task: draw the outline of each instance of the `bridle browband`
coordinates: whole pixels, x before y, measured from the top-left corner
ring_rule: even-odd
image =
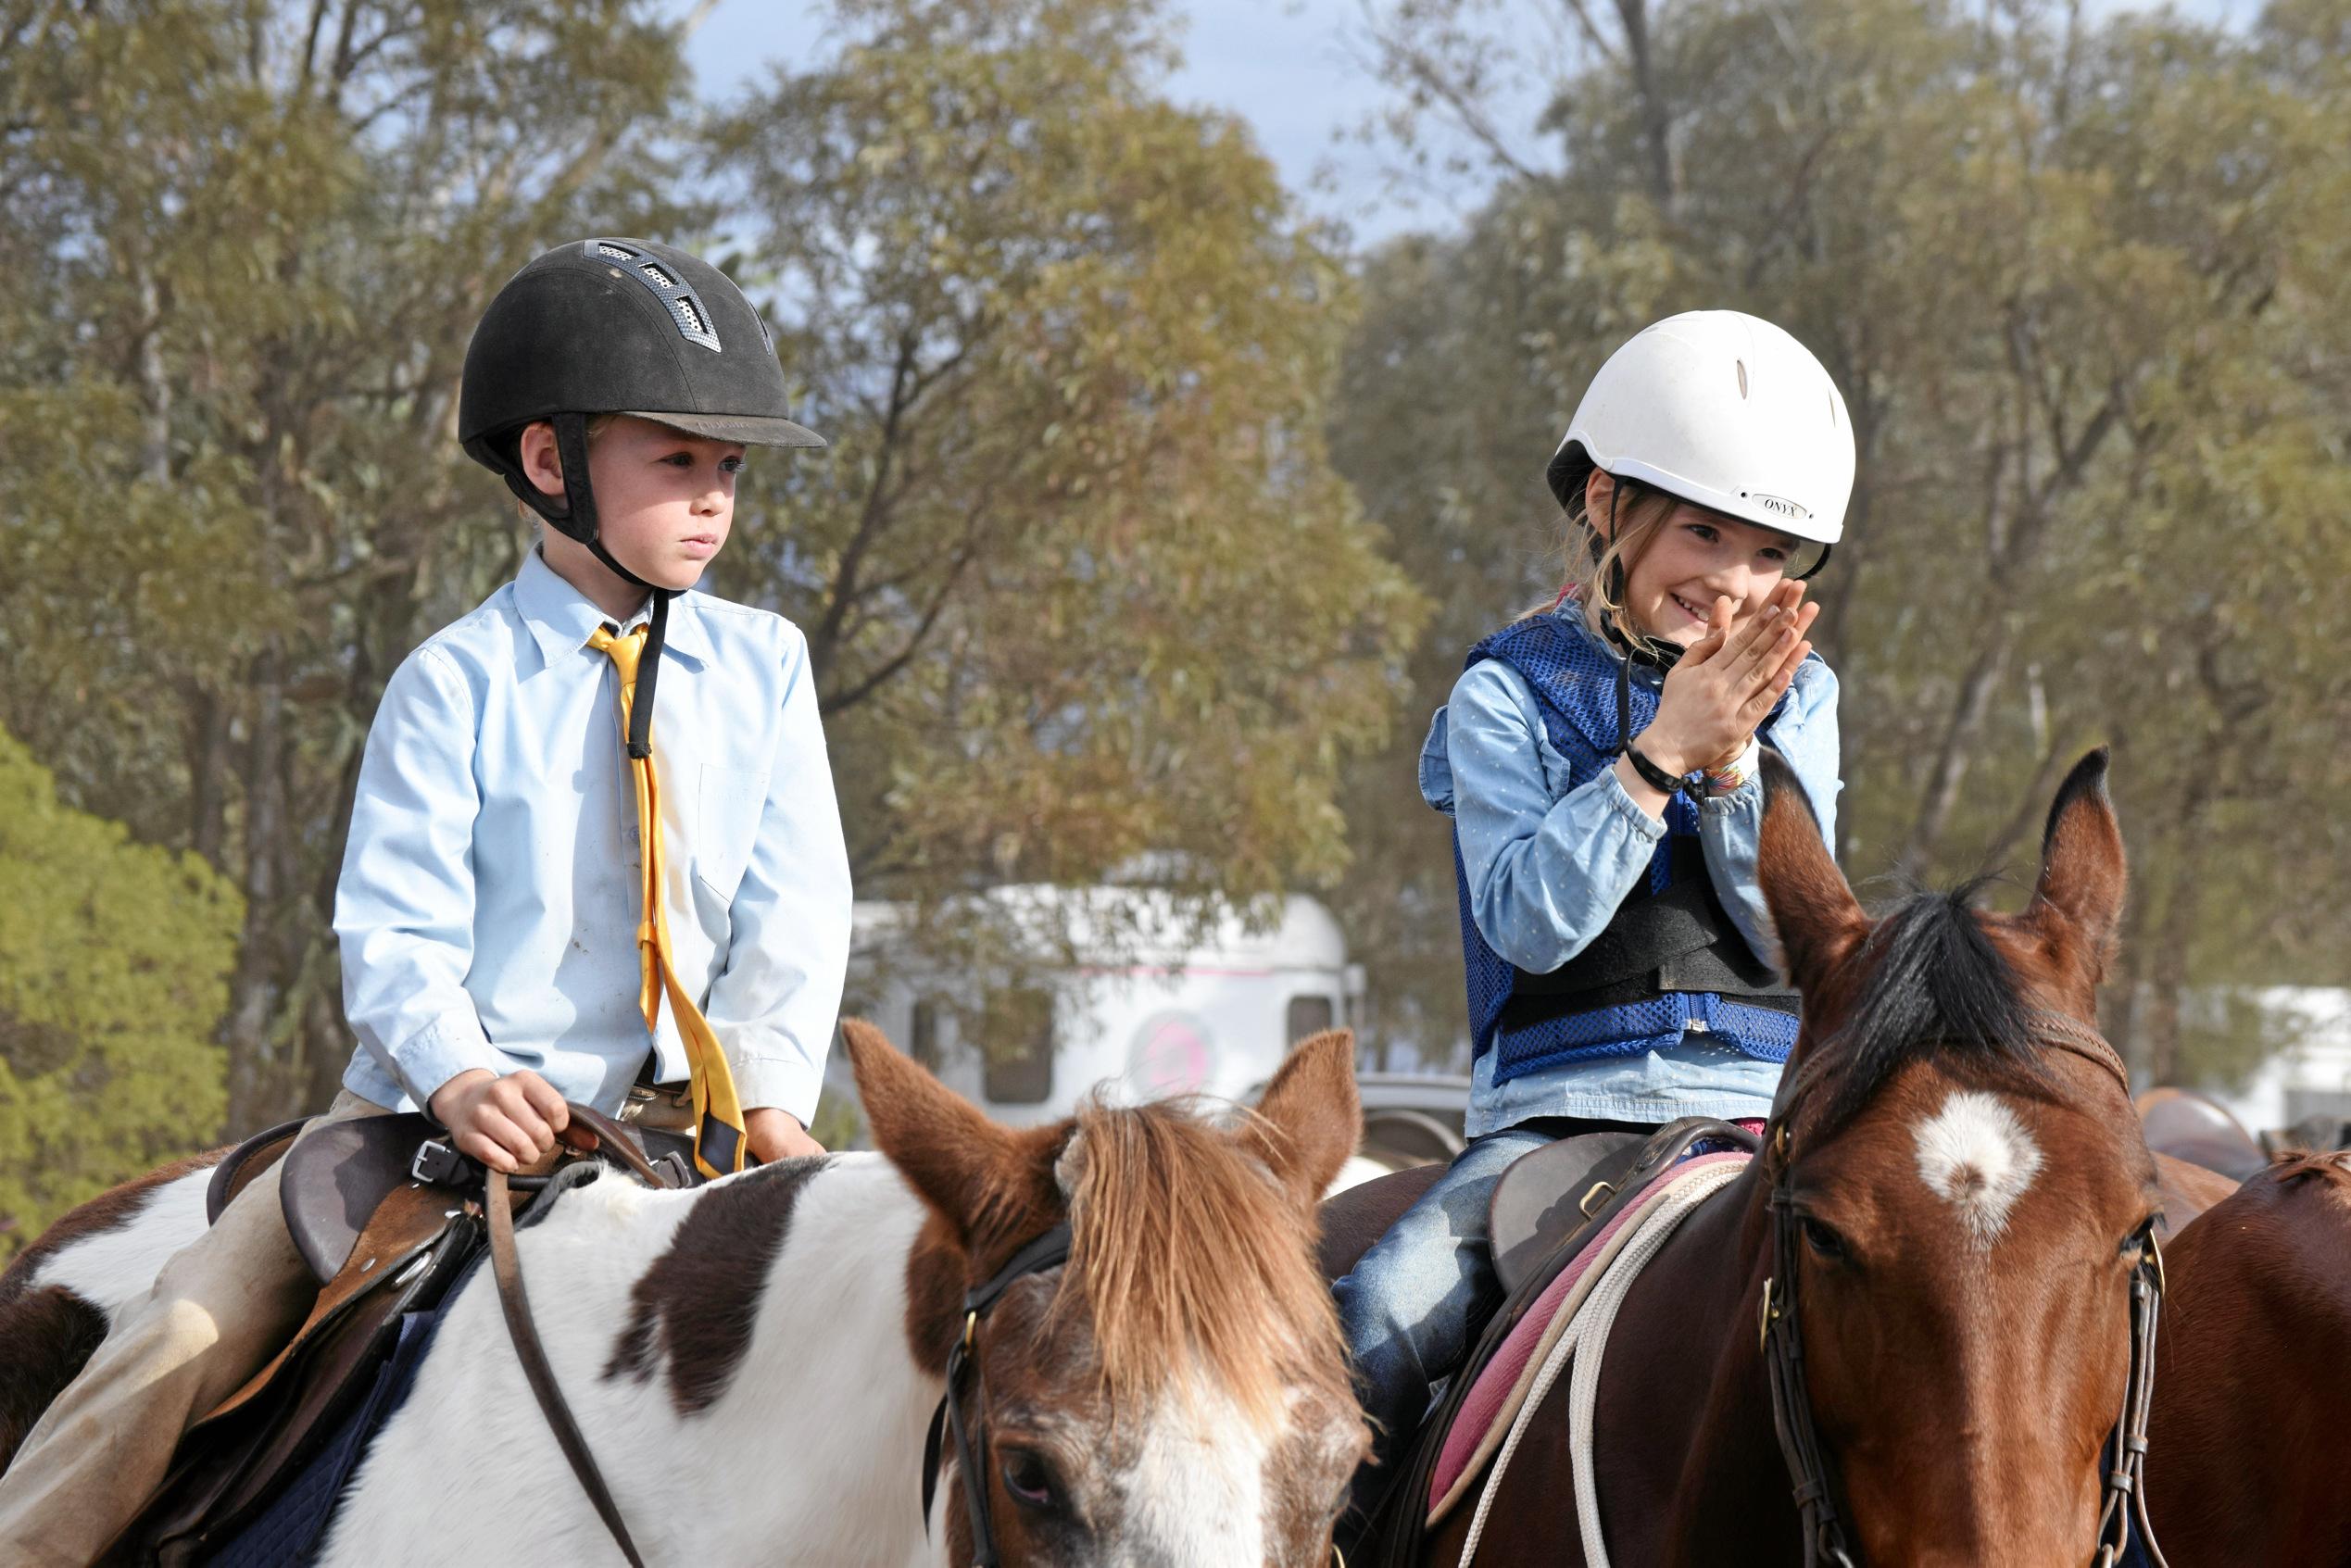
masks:
[[[1765,1141],[1772,1232],[1772,1272],[1763,1284],[1759,1337],[1768,1376],[1773,1421],[1803,1524],[1804,1568],[1857,1568],[1858,1562],[1837,1511],[1832,1483],[1806,1393],[1797,1298],[1799,1225],[1791,1191],[1791,1122],[1822,1071],[1813,1066],[1834,1054],[1816,1049],[1786,1083]],[[2133,1519],[2154,1568],[2168,1568],[2147,1517],[2144,1480],[2153,1386],[2155,1344],[2164,1286],[2162,1255],[2151,1226],[2144,1255],[2131,1275],[2131,1362],[2123,1406],[2106,1449],[2110,1451],[2093,1568],[2116,1568],[2129,1544]],[[2084,1058],[2110,1073],[2129,1098],[2129,1074],[2120,1058],[2098,1032],[2061,1013],[2032,1010],[2036,1039]]]
[[[923,1515],[927,1528],[936,1487],[944,1434],[951,1433],[973,1544],[972,1568],[999,1568],[987,1490],[985,1427],[978,1427],[973,1413],[985,1399],[985,1380],[976,1355],[977,1328],[1010,1287],[1025,1277],[1062,1266],[1071,1254],[1071,1225],[1062,1222],[1020,1248],[994,1276],[965,1293],[962,1331],[949,1351],[945,1373],[946,1388],[932,1419],[925,1446],[922,1496]]]

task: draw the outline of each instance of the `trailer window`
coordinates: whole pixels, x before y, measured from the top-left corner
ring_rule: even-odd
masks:
[[[1292,1044],[1312,1035],[1333,1028],[1335,1013],[1333,1001],[1326,996],[1296,996],[1288,1002],[1286,1021],[1286,1039]]]
[[[938,1008],[927,998],[913,1003],[910,1026],[909,1054],[913,1060],[936,1073],[941,1065],[938,1037]]]
[[[990,992],[984,1005],[981,1043],[985,1058],[984,1092],[987,1098],[998,1104],[1040,1104],[1050,1100],[1052,1091],[1053,1002],[1050,991],[1023,987]]]

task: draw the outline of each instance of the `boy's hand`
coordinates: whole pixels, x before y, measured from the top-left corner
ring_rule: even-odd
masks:
[[[510,1174],[548,1154],[570,1119],[562,1095],[534,1072],[523,1070],[501,1076],[484,1070],[472,1070],[451,1078],[431,1096],[427,1109],[433,1118],[449,1129],[456,1148],[489,1167]]]
[[[773,1108],[757,1108],[744,1112],[749,1156],[763,1164],[782,1160],[826,1152],[792,1114]]]

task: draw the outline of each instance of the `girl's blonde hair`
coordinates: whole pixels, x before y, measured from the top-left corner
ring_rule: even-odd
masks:
[[[1571,599],[1583,608],[1588,619],[1613,632],[1628,646],[1644,648],[1651,641],[1617,596],[1617,585],[1639,561],[1679,504],[1673,495],[1617,477],[1611,506],[1614,521],[1613,536],[1607,536],[1587,518],[1587,492],[1578,488],[1565,512],[1567,525],[1562,546],[1565,561],[1562,586],[1553,597],[1530,604],[1517,619],[1555,611]]]

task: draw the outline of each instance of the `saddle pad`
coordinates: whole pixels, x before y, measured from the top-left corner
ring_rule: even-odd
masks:
[[[1488,1459],[1516,1415],[1538,1367],[1586,1294],[1596,1265],[1613,1260],[1613,1245],[1639,1223],[1675,1185],[1699,1171],[1752,1159],[1744,1150],[1695,1155],[1664,1172],[1635,1203],[1628,1204],[1599,1230],[1543,1291],[1481,1370],[1445,1436],[1427,1495],[1432,1522],[1449,1509]]]
[[[201,1562],[201,1568],[295,1568],[309,1563],[344,1490],[373,1436],[404,1402],[426,1351],[459,1288],[484,1254],[477,1254],[449,1291],[431,1309],[404,1314],[390,1360],[378,1371],[370,1392],[341,1423],[324,1447],[258,1515]]]

